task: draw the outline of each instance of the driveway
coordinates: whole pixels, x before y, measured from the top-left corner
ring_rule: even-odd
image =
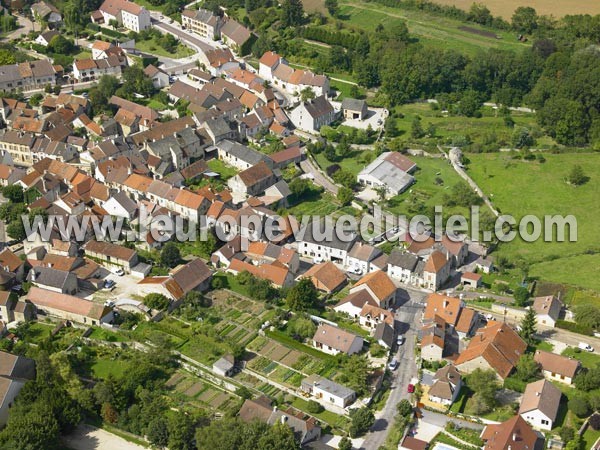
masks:
[[[72,433],[63,437],[63,441],[71,450],[113,450],[117,449],[122,450],[143,450],[149,448],[132,443],[120,437],[105,430],[85,425],[81,425]]]
[[[369,107],[368,110],[367,117],[361,120],[357,119],[345,119],[341,124],[347,126],[359,129],[367,129],[370,125],[373,130],[376,130],[382,127],[389,112],[384,108],[377,108]],[[336,109],[341,110],[341,102],[331,101],[331,103]]]
[[[29,32],[33,30],[34,25],[30,19],[20,15],[16,16],[19,28],[6,35],[4,39],[7,40],[11,40],[19,38],[24,35],[28,34]]]

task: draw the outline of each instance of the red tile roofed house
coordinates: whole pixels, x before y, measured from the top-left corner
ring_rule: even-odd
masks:
[[[542,373],[547,380],[558,381],[570,385],[572,384],[575,376],[580,367],[580,362],[575,359],[540,350],[536,350],[534,356],[534,360],[540,365]]]
[[[204,196],[184,189],[180,189],[174,200],[174,208],[169,208],[180,214],[185,219],[195,223],[200,223],[200,217],[208,210],[210,203]]]
[[[202,292],[209,288],[212,277],[212,273],[206,264],[201,259],[196,259],[186,264],[180,265],[171,271],[168,276],[159,276],[147,277],[141,280],[138,284],[138,293],[143,296],[152,293],[160,293],[175,301],[179,301],[188,293],[192,291]]]
[[[227,183],[233,194],[240,198],[244,198],[250,195],[256,196],[261,194],[268,188],[277,182],[277,177],[266,163],[262,161],[257,164],[237,174],[233,177],[229,179]]]
[[[323,263],[314,265],[300,277],[305,278],[310,278],[315,287],[319,290],[328,293],[332,293],[337,291],[343,287],[346,284],[347,280],[345,273],[339,269],[337,267],[333,262],[328,261]]]
[[[103,17],[103,21],[107,26],[111,20],[116,20],[122,26],[135,32],[139,32],[150,27],[151,25],[150,13],[144,8],[132,2],[125,0],[105,0],[100,7],[99,10]],[[97,18],[97,16],[93,16],[93,20]]]
[[[290,286],[293,282],[293,278],[289,269],[283,265],[275,263],[269,264],[262,264],[257,266],[238,259],[233,259],[226,271],[236,274],[246,271],[258,278],[270,281],[275,287],[285,287]]]
[[[518,415],[500,424],[487,425],[483,431],[481,437],[485,443],[484,450],[542,450],[544,446],[544,441],[522,417]]]
[[[0,267],[7,272],[11,272],[15,274],[17,281],[22,281],[24,276],[24,262],[15,254],[9,249],[5,248],[0,254]]]
[[[436,315],[442,317],[449,325],[454,327],[458,323],[464,303],[458,298],[435,293],[428,296],[426,302],[426,307],[423,316],[423,320],[433,320]]]
[[[227,48],[220,49],[214,49],[199,53],[200,60],[209,70],[212,75],[219,76],[223,73],[227,72],[231,72],[238,68],[239,68],[239,63],[235,58],[231,51]]]
[[[269,157],[273,160],[273,164],[274,168],[282,168],[287,166],[290,164],[297,164],[301,162],[304,156],[300,147],[298,146],[294,146],[283,150],[269,155]]]
[[[468,347],[459,355],[455,362],[456,367],[462,372],[466,373],[470,373],[477,368],[494,370],[501,379],[507,378],[515,367],[519,359],[525,352],[527,345],[512,328],[505,324],[491,320],[486,327],[478,331],[469,343]]]
[[[469,287],[474,289],[480,287],[482,283],[482,276],[479,274],[471,272],[464,272],[461,277],[461,284],[466,287]]]
[[[114,243],[91,240],[84,245],[84,248],[86,256],[95,261],[103,265],[114,268],[122,268],[126,273],[130,273],[132,268],[138,264],[138,256],[136,251]]]
[[[361,289],[352,293],[351,293],[335,305],[333,309],[338,312],[342,312],[347,314],[353,318],[358,319],[363,307],[367,304],[375,306],[378,306],[377,302],[367,289]]]
[[[97,325],[110,322],[113,317],[112,309],[102,304],[93,302],[69,295],[59,293],[35,287],[31,287],[26,297],[37,309],[39,315],[46,315],[89,325]]]
[[[327,354],[336,355],[340,353],[351,355],[360,352],[363,346],[363,338],[352,333],[334,326],[322,322],[319,326],[313,337],[313,346]]]
[[[446,257],[442,252],[435,250],[437,251],[432,252],[427,260],[423,269],[423,275],[425,286],[428,289],[435,291],[437,290],[446,282],[450,275],[451,265],[451,260],[446,258]]]
[[[360,290],[366,289],[380,307],[386,309],[394,303],[397,289],[395,285],[385,272],[378,270],[365,275],[350,289],[350,293],[354,293]]]
[[[380,308],[376,306],[365,304],[362,309],[360,313],[359,320],[360,325],[370,330],[374,329],[378,324],[382,322],[394,327],[394,314],[388,310]]]
[[[269,242],[257,242],[250,242],[246,251],[245,254],[258,264],[271,263],[277,261],[290,269],[294,274],[298,271],[300,264],[299,258],[297,252],[293,249],[273,244]]]
[[[437,315],[435,317],[423,326],[421,341],[421,358],[428,361],[440,361],[443,359],[446,340],[446,335],[447,323],[441,316]]]
[[[287,61],[280,56],[276,53],[272,51],[267,51],[262,56],[259,61],[259,75],[263,78],[270,81],[273,80],[273,73],[277,67],[281,64],[287,65]]]
[[[117,96],[113,95],[109,101],[109,104],[131,111],[142,119],[140,125],[142,129],[146,130],[151,127],[154,123],[158,121],[159,117],[158,113],[154,109],[140,105],[125,99],[121,98]]]

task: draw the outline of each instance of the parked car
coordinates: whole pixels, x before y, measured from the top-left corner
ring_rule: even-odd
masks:
[[[117,275],[119,276],[123,276],[125,273],[123,269],[121,268],[115,268],[111,269],[111,271],[112,273]]]
[[[113,288],[116,284],[117,283],[113,280],[109,279],[104,282],[104,287],[105,289],[109,289]]]
[[[594,350],[594,349],[591,345],[586,343],[581,342],[578,344],[578,348],[589,352],[593,352]]]
[[[405,340],[404,336],[401,336],[401,335],[397,337],[397,345],[400,346],[404,344]]]
[[[397,369],[398,367],[398,362],[396,358],[393,358],[388,365],[388,368],[393,371]]]
[[[408,387],[407,392],[410,393],[414,393],[415,389],[415,386],[413,384],[409,384]]]

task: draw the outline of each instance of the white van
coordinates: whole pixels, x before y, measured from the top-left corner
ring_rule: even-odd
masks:
[[[594,348],[590,345],[586,343],[581,342],[578,344],[578,348],[589,352],[593,352],[594,350]]]

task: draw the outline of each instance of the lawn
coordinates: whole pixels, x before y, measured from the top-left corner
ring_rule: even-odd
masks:
[[[213,279],[222,279],[224,283],[223,287],[247,297],[249,297],[250,294],[248,290],[247,286],[243,285],[238,281],[236,276],[230,273],[222,272],[218,272],[214,274]]]
[[[597,211],[600,186],[598,175],[600,171],[600,153],[588,153],[544,154],[546,163],[532,162],[512,159],[511,154],[496,153],[492,154],[469,154],[468,172],[503,214],[512,214],[518,222],[523,216],[530,214],[543,219],[544,215],[573,215],[577,220],[577,242],[545,242],[541,239],[531,243],[516,239],[509,243],[501,245],[498,253],[513,261],[522,258],[530,264],[530,275],[552,282],[572,284],[600,291],[600,279],[597,275],[597,268],[600,264],[600,254],[593,254],[600,250],[596,240],[600,230],[600,224],[597,220]],[[590,180],[582,186],[574,187],[564,181],[575,164],[581,164]]]
[[[396,7],[392,8],[375,3],[369,3],[358,0],[345,0],[340,3],[339,16],[350,24],[362,29],[373,31],[380,24],[386,28],[390,28],[401,23],[406,23],[410,33],[422,42],[431,44],[439,47],[461,51],[472,55],[482,48],[494,48],[510,50],[515,50],[527,48],[528,44],[519,43],[514,33],[491,29],[487,29],[471,23],[467,23],[438,15],[434,15],[423,11],[418,11]],[[458,29],[463,25],[467,25],[472,28],[491,31],[497,35],[499,39],[483,36]]]
[[[92,333],[88,337],[91,339],[113,342],[124,342],[126,341],[125,337],[121,334],[107,330],[98,327],[94,327]]]
[[[493,140],[502,146],[509,146],[514,129],[505,125],[502,115],[490,107],[481,107],[482,117],[478,118],[470,118],[462,116],[453,116],[444,114],[438,109],[433,109],[432,105],[425,102],[397,106],[395,110],[397,116],[395,122],[401,137],[409,137],[414,117],[419,116],[422,120],[422,125],[425,130],[431,123],[435,128],[435,137],[428,139],[424,139],[420,141],[435,143],[439,142],[440,138],[450,144],[454,138],[468,136],[473,143],[481,143],[488,142]],[[525,113],[513,111],[511,116],[517,126],[522,126],[541,134],[544,134],[536,123],[535,115],[531,113]],[[554,142],[549,138],[545,136],[538,140],[536,147],[550,147]]]
[[[348,156],[340,161],[330,162],[325,156],[324,152],[314,155],[315,159],[320,167],[324,170],[329,166],[335,164],[339,165],[342,169],[346,170],[356,176],[364,168],[376,157],[375,153],[369,150],[353,150]]]
[[[299,218],[304,215],[314,215],[325,216],[331,214],[339,209],[340,207],[336,199],[330,193],[324,192],[313,195],[294,206],[287,208],[287,212],[291,215],[294,215]]]
[[[409,158],[416,163],[418,168],[414,174],[415,182],[407,191],[389,200],[387,210],[397,215],[404,214],[408,216],[413,216],[409,212],[410,205],[416,200],[421,201],[427,210],[420,213],[426,214],[428,210],[432,212],[435,205],[443,205],[443,199],[446,192],[453,186],[462,180],[456,173],[445,159],[429,157],[411,157]],[[466,208],[456,207],[454,208],[445,208],[443,212],[445,216],[456,213],[467,213]]]
[[[237,174],[237,170],[227,165],[221,160],[215,158],[208,161],[207,163],[210,170],[220,174],[222,180],[226,181]]]
[[[99,358],[91,367],[92,372],[96,379],[106,379],[110,374],[117,378],[121,377],[124,374],[128,367],[128,363],[125,361]]]
[[[589,449],[591,449],[594,443],[599,439],[600,439],[600,430],[594,430],[590,427],[588,427],[586,431],[583,435],[584,444],[584,448]]]
[[[316,414],[310,413],[309,414],[322,421],[328,424],[333,428],[341,429],[345,431],[350,423],[349,419],[345,417],[326,410],[324,410],[321,412]],[[308,402],[304,400],[296,397],[292,403],[293,407],[302,411],[307,412]]]
[[[597,367],[600,363],[600,355],[593,352],[585,352],[587,351],[576,352],[574,348],[566,348],[561,355],[571,357],[580,361],[583,367],[590,368]]]
[[[168,57],[176,59],[183,58],[194,54],[193,50],[184,45],[180,43],[178,44],[175,52],[169,52],[159,45],[155,38],[144,41],[136,41],[136,49],[142,52],[151,54],[159,56]]]

